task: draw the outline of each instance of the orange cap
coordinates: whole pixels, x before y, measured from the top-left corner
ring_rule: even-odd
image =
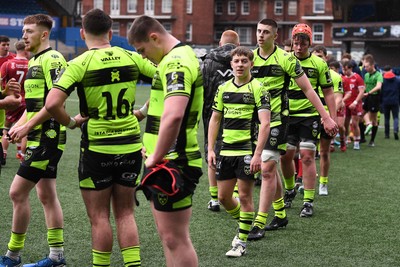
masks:
[[[312,32],[311,28],[307,24],[301,23],[294,25],[292,32],[292,39],[293,39],[295,35],[300,34],[304,34],[308,36],[310,40],[310,46],[312,43]]]

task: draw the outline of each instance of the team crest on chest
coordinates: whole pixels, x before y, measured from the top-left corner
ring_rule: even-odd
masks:
[[[254,98],[253,94],[246,93],[244,94],[243,95],[243,102],[246,103],[254,103]]]
[[[118,81],[120,81],[120,74],[118,70],[114,70],[116,71],[111,71],[111,82]]]
[[[308,69],[307,72],[307,76],[310,77],[315,77],[316,72],[315,71],[314,69]]]
[[[37,75],[38,71],[38,67],[37,66],[33,66],[35,67],[32,67],[32,72],[31,73],[32,77],[35,77]]]

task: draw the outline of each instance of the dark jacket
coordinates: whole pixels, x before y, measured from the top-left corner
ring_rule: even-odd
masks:
[[[211,109],[218,86],[222,84],[229,79],[233,78],[233,74],[230,63],[231,59],[230,52],[237,47],[233,44],[226,44],[212,50],[201,58],[203,60],[202,65],[203,82],[204,92],[203,119],[208,122],[212,113],[212,109]]]
[[[394,73],[390,71],[391,72],[387,72],[383,75],[384,79],[382,85],[381,92],[382,104],[385,105],[395,105],[400,103],[400,78],[396,76],[395,75]]]

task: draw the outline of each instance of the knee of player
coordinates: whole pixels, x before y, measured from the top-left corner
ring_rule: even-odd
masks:
[[[301,142],[300,144],[301,158],[303,165],[307,166],[313,164],[315,161],[315,156],[316,146],[314,143],[310,142]]]
[[[253,200],[252,195],[248,195],[244,196],[241,196],[240,198],[240,202],[241,210],[243,211],[247,211],[254,210]]]
[[[231,202],[232,200],[232,194],[220,194],[220,192],[218,192],[218,199],[221,204],[225,206]]]
[[[320,151],[320,159],[321,159],[326,162],[327,160],[328,162],[330,158],[329,155],[330,154],[329,151]]]
[[[9,192],[9,196],[12,202],[15,203],[22,203],[28,201],[29,201],[29,194],[24,193],[20,190],[17,190],[14,188],[12,186]]]
[[[166,247],[170,250],[172,251],[177,249],[180,244],[181,240],[178,240],[177,236],[174,235],[171,231],[167,231],[167,232],[160,233],[161,238],[164,245]]]

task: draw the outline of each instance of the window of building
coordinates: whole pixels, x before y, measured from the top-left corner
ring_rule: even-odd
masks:
[[[167,32],[172,33],[172,24],[169,22],[166,22],[162,23],[162,24],[166,30]]]
[[[128,36],[129,30],[131,27],[133,23],[134,22],[128,22],[127,25],[127,30],[126,28],[127,32],[126,30],[126,36]]]
[[[275,0],[274,9],[274,14],[277,15],[282,15],[283,13],[283,1],[281,0]]]
[[[215,29],[214,40],[219,42],[223,32],[224,32],[224,28],[218,28],[218,27]]]
[[[215,14],[217,15],[221,15],[223,12],[223,5],[222,1],[215,1]]]
[[[249,15],[250,13],[250,2],[248,1],[242,1],[241,6],[241,11],[242,15]]]
[[[154,15],[154,0],[145,0],[144,5],[145,5],[144,10],[146,15]]]
[[[128,1],[127,4],[127,11],[131,13],[136,13],[137,11],[137,0],[126,0]]]
[[[188,14],[192,14],[193,12],[193,1],[191,0],[187,0],[186,3],[186,13]]]
[[[297,15],[297,1],[289,1],[288,4],[288,15]]]
[[[231,15],[235,15],[237,11],[236,1],[228,1],[228,14]]]
[[[313,12],[316,13],[324,13],[325,11],[325,0],[314,0],[313,5]]]
[[[240,37],[240,43],[244,45],[250,45],[252,42],[252,31],[251,27],[237,27],[235,30],[238,34]]]
[[[172,11],[172,0],[162,0],[162,13],[171,13]]]
[[[293,27],[291,27],[288,29],[287,38],[289,39],[290,38],[291,39]]]
[[[324,41],[324,24],[313,24],[313,43],[318,44],[322,44]]]
[[[103,10],[103,0],[93,0],[93,8],[97,8]]]
[[[120,26],[119,22],[113,22],[112,27],[113,36],[114,35],[120,35]]]
[[[111,10],[110,15],[120,15],[120,0],[111,0],[110,3],[110,8]]]
[[[78,16],[82,15],[82,1],[77,1],[76,6],[76,13]]]
[[[191,42],[192,40],[192,24],[188,24],[186,28],[186,40],[187,42]]]

